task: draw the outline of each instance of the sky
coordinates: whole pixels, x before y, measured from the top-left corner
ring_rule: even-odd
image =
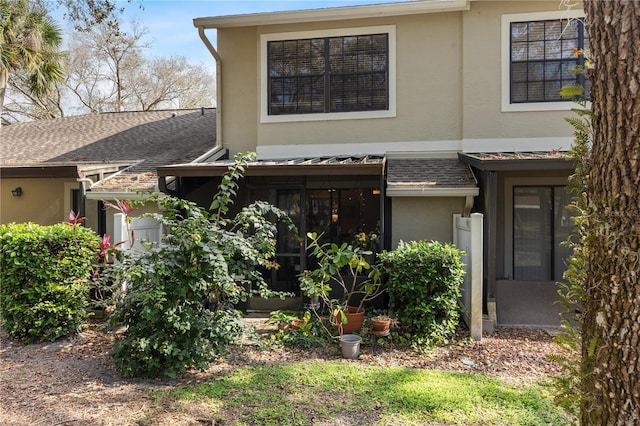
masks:
[[[151,44],[151,48],[146,53],[152,56],[168,57],[178,55],[186,57],[189,62],[194,64],[198,63],[215,65],[213,59],[198,35],[197,30],[193,25],[193,19],[199,17],[217,16],[264,12],[321,8],[396,2],[401,0],[280,0],[276,1],[266,0],[203,0],[191,1],[169,0],[134,0],[130,2],[118,0],[118,4],[125,8],[122,21],[126,23],[135,18],[141,21],[149,30],[145,40]],[[52,14],[54,18],[60,25],[64,25],[62,18],[63,10],[58,10]],[[207,36],[215,44],[215,30],[207,30]],[[71,37],[72,33],[66,32],[66,36]]]

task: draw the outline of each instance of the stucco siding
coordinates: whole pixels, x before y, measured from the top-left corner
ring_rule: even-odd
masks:
[[[462,213],[464,208],[465,202],[464,198],[444,197],[392,197],[392,227],[391,231],[392,239],[392,248],[396,248],[400,241],[431,240],[446,242],[452,242],[453,236],[453,214]]]
[[[563,119],[571,114],[569,110],[557,111],[502,112],[502,80],[509,77],[502,75],[502,46],[501,23],[502,15],[546,11],[557,11],[560,18],[562,12],[557,1],[517,1],[507,2],[503,1],[493,2],[480,1],[473,2],[470,10],[463,13],[463,79],[464,83],[463,98],[464,129],[462,137],[466,139],[489,138],[531,138],[572,136],[572,129]]]
[[[461,15],[457,13],[442,13],[380,19],[342,21],[338,27],[355,28],[382,25],[394,25],[396,30],[396,116],[391,118],[333,120],[269,123],[260,123],[261,86],[260,34],[292,32],[294,38],[299,31],[311,31],[336,28],[336,23],[315,23],[307,25],[284,25],[218,30],[218,39],[223,71],[223,144],[234,153],[260,145],[303,145],[337,143],[356,143],[458,140],[461,136],[462,122],[460,73],[462,69],[461,54]],[[395,149],[391,144],[389,150]]]
[[[256,73],[257,67],[257,40],[256,27],[227,29],[218,31],[218,51],[222,59],[221,63],[222,67],[222,95],[223,99],[221,108],[223,136],[223,145],[230,150],[230,154],[233,155],[239,152],[256,150],[256,125],[258,121],[257,86],[258,77]]]
[[[539,138],[562,138],[571,136],[571,128],[564,120],[569,110],[512,112],[503,111],[502,98],[503,64],[502,15],[555,11],[562,16],[556,1],[523,1],[519,2],[477,1],[472,3],[470,11],[440,13],[342,21],[220,29],[218,33],[219,50],[222,58],[223,81],[223,143],[232,153],[269,146],[375,143],[389,144],[388,150],[401,149],[400,142],[422,142],[421,149],[429,149],[431,140],[434,149],[460,149],[459,140]],[[350,28],[372,27],[389,24],[395,27],[396,69],[396,115],[389,118],[277,122],[260,122],[262,91],[261,35],[291,33],[293,38],[305,32]]]
[[[42,225],[51,225],[65,221],[70,208],[65,199],[65,183],[71,183],[77,188],[78,184],[75,180],[67,179],[12,179],[2,178],[0,182],[0,222],[4,224],[14,222],[20,223],[25,222],[32,222]],[[22,195],[18,197],[13,196],[11,192],[16,187],[22,187]]]

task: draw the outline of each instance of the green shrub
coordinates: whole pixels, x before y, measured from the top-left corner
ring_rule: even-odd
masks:
[[[420,241],[405,243],[401,242],[397,249],[381,253],[379,257],[383,270],[387,276],[390,308],[397,317],[401,327],[405,328],[411,335],[412,342],[419,345],[433,345],[446,343],[453,335],[459,319],[459,308],[458,299],[461,295],[460,288],[463,280],[464,270],[460,257],[462,252],[452,245],[435,242]]]
[[[298,319],[297,317],[289,315],[280,311],[273,311],[266,323],[271,324],[284,325],[284,328],[279,327],[279,329],[271,334],[265,344],[269,347],[301,347],[308,348],[321,346],[325,346],[332,338],[321,321],[319,317],[311,315],[311,311],[306,311],[297,324],[297,327],[290,326],[292,320]]]
[[[77,225],[59,224],[51,226],[42,226],[30,223],[21,224],[0,225],[0,302],[3,327],[12,336],[26,342],[45,341],[52,341],[64,336],[74,335],[81,331],[83,323],[87,316],[85,308],[87,303],[88,283],[96,253],[98,238],[92,230]]]
[[[266,283],[256,265],[268,267],[274,265],[277,224],[267,219],[281,220],[293,226],[291,222],[283,212],[266,203],[258,202],[243,208],[239,214],[232,218],[225,217],[234,198],[243,169],[253,156],[243,153],[223,178],[209,212],[188,201],[160,195],[150,199],[159,203],[163,215],[152,215],[164,224],[170,233],[143,251],[133,252],[124,257],[120,270],[127,287],[125,295],[117,305],[110,319],[111,326],[126,326],[126,330],[114,346],[113,357],[117,366],[128,376],[174,376],[190,368],[206,369],[210,361],[226,350],[227,346],[242,336],[243,326],[239,313],[231,307],[248,296],[244,286],[236,280],[241,276],[248,280],[265,293]]]

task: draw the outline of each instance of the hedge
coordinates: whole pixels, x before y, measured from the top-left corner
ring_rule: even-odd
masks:
[[[64,336],[71,336],[80,332],[88,315],[86,309],[89,280],[96,257],[98,238],[92,230],[76,225],[60,224],[49,226],[43,226],[31,223],[0,225],[0,315],[3,327],[8,334],[25,342],[52,341]]]

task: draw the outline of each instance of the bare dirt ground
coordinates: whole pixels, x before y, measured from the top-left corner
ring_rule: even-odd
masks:
[[[544,381],[559,373],[557,366],[547,359],[548,355],[560,353],[548,332],[540,330],[500,328],[493,334],[485,336],[481,342],[468,342],[461,331],[462,342],[424,354],[405,348],[364,344],[358,361],[342,360],[337,345],[313,349],[285,349],[258,351],[255,346],[247,345],[232,348],[231,355],[218,361],[207,372],[191,372],[171,381],[126,379],[113,367],[109,354],[116,336],[102,334],[94,323],[89,328],[74,339],[65,339],[57,342],[26,345],[15,342],[0,333],[0,425],[40,425],[44,426],[73,425],[212,425],[209,408],[205,404],[195,402],[172,405],[154,399],[150,394],[150,390],[204,382],[225,372],[247,365],[259,365],[276,362],[283,363],[312,359],[367,363],[373,365],[438,369],[448,371],[484,373],[516,385],[525,385]],[[262,320],[250,319],[260,332],[269,331]]]

